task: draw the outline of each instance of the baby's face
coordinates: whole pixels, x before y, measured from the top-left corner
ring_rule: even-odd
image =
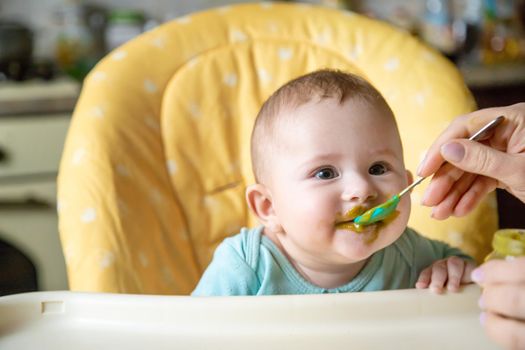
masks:
[[[408,185],[409,177],[404,166],[401,143],[392,116],[383,108],[373,108],[367,103],[351,99],[342,104],[333,99],[327,99],[304,105],[293,111],[294,116],[283,121],[276,136],[277,141],[269,166],[269,181],[267,185],[272,197],[273,206],[280,229],[276,236],[289,257],[299,263],[313,268],[325,266],[342,266],[364,260],[377,251],[393,243],[402,233],[408,221],[410,210],[410,199],[404,196],[398,206],[399,213],[391,222],[368,226],[360,233],[347,229],[337,228],[336,224],[354,217],[357,206],[362,208],[357,213],[382,203]]]

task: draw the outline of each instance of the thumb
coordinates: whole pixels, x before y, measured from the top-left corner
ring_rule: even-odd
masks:
[[[467,172],[478,174],[493,178],[502,183],[506,183],[506,178],[514,172],[511,168],[514,166],[511,155],[474,141],[466,140],[456,140],[444,144],[441,148],[441,154],[448,162],[461,169]]]

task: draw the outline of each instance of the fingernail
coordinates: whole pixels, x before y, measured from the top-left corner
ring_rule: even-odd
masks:
[[[421,176],[421,170],[424,165],[426,161],[426,155],[425,157],[418,166],[416,172],[417,175],[420,176]]]
[[[483,282],[483,275],[482,270],[481,268],[477,268],[473,270],[471,274],[471,278],[475,283],[480,284]]]
[[[478,305],[480,309],[484,310],[485,308],[485,303],[482,295],[478,300]]]
[[[460,162],[463,158],[465,154],[465,150],[463,146],[460,144],[456,142],[451,142],[446,144],[441,147],[441,153],[444,158],[450,161],[455,162]]]
[[[484,326],[485,325],[487,316],[485,312],[482,312],[480,315],[479,319],[480,323],[480,324]]]

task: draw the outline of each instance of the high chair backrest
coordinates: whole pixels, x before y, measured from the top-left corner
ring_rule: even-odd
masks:
[[[215,247],[227,236],[237,233],[240,227],[256,225],[244,201],[244,187],[253,181],[250,164],[249,139],[254,118],[265,99],[282,84],[293,78],[320,68],[337,68],[363,75],[383,94],[396,115],[404,145],[407,168],[414,172],[427,147],[452,118],[474,109],[474,102],[459,73],[449,61],[408,34],[381,22],[352,13],[301,4],[260,3],[229,6],[205,11],[177,19],[144,34],[112,52],[97,65],[87,78],[74,113],[62,160],[58,183],[60,229],[71,290],[163,294],[185,294],[190,292],[210,260]],[[410,225],[429,237],[445,240],[479,258],[488,252],[488,242],[497,225],[495,197],[492,193],[469,217],[438,222],[429,217],[430,211],[418,205],[424,184],[412,193],[413,207]]]

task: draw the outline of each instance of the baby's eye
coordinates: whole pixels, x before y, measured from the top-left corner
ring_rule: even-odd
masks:
[[[370,167],[368,171],[370,175],[381,175],[385,174],[388,170],[388,168],[385,164],[381,163],[375,163]]]
[[[326,167],[328,168],[323,168],[319,170],[315,173],[315,177],[323,180],[332,179],[338,176],[338,174],[336,170],[332,168]]]

